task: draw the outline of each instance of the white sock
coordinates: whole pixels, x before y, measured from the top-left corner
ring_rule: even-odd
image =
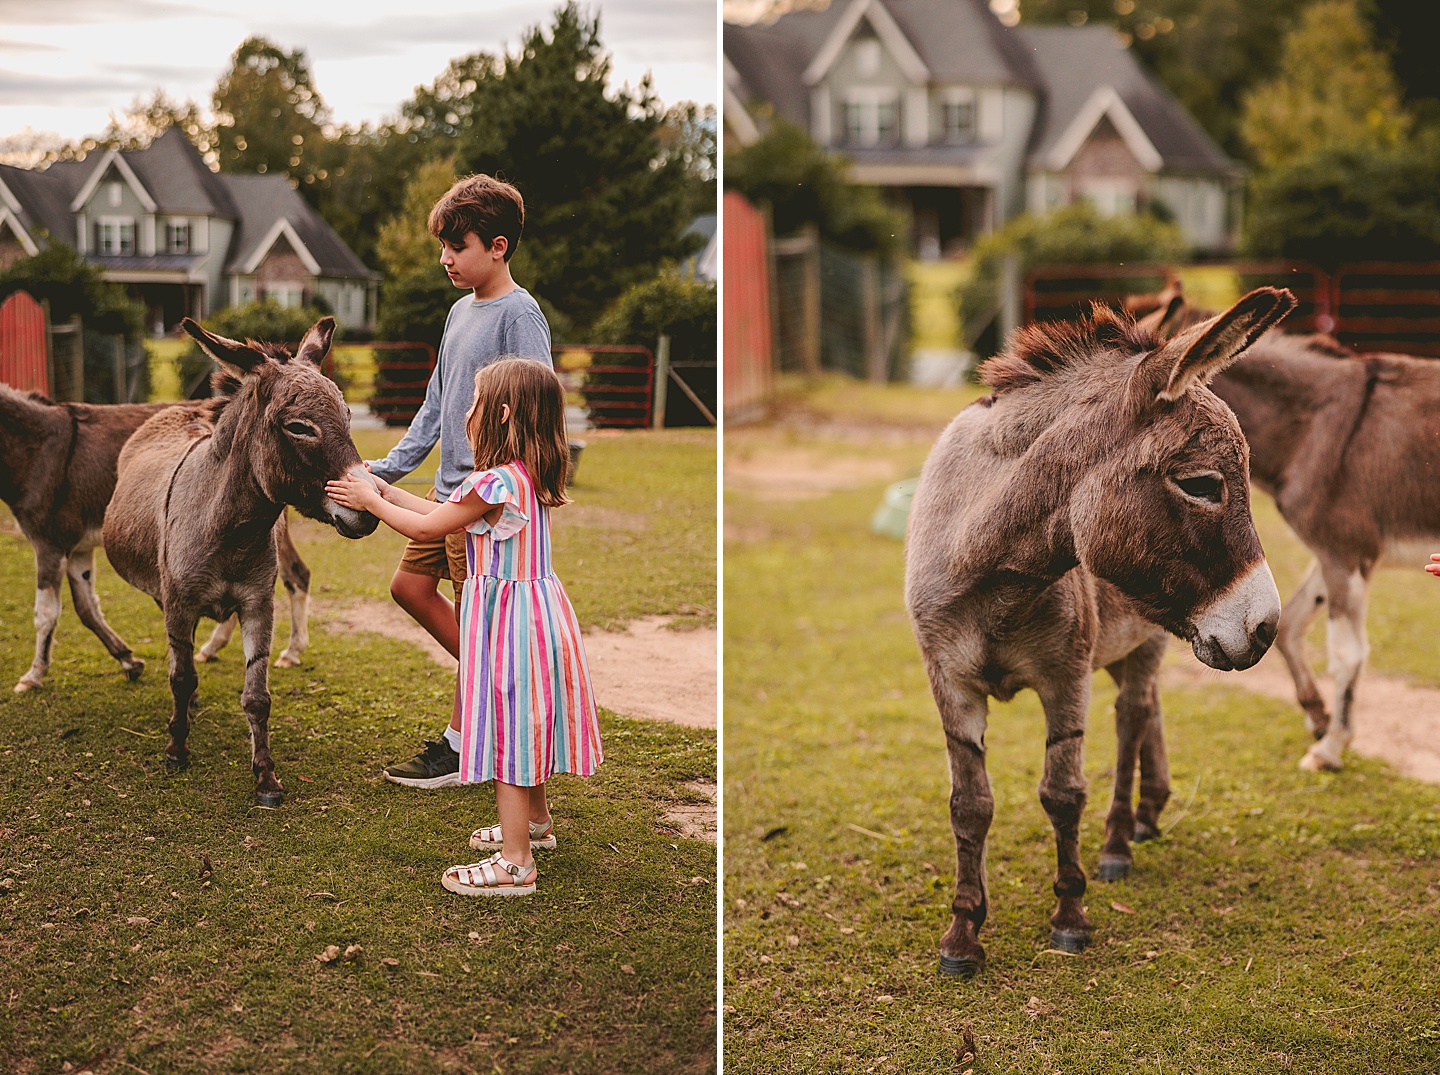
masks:
[[[460,730],[448,725],[444,734],[445,741],[458,753],[461,743]]]

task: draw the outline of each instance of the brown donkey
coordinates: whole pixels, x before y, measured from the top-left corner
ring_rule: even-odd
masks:
[[[1121,750],[1133,775],[1135,754],[1159,720],[1156,674],[1166,631],[1190,641],[1197,657],[1218,670],[1245,668],[1258,661],[1274,638],[1281,605],[1250,516],[1245,442],[1233,415],[1203,383],[1294,307],[1290,292],[1261,288],[1222,315],[1165,343],[1123,316],[1098,307],[1084,323],[1030,325],[981,370],[994,392],[963,410],[943,433],[924,466],[913,503],[907,540],[906,600],[946,735],[952,782],[950,813],[958,854],[953,921],[940,943],[940,973],[973,976],[985,961],[978,935],[989,910],[983,850],[994,811],[983,746],[989,696],[1005,701],[1027,686],[1039,694],[1046,716],[1045,763],[1038,796],[1054,827],[1057,852],[1051,944],[1079,951],[1092,932],[1081,902],[1087,883],[1079,854],[1079,825],[1086,797],[1081,750],[1093,670],[1104,666],[1117,679]],[[1107,827],[1105,854],[1129,860],[1133,820],[1123,762]],[[1162,768],[1152,793],[1157,813],[1168,792]]]
[[[83,622],[101,641],[133,682],[145,666],[104,619],[95,590],[94,549],[99,545],[104,514],[115,486],[118,456],[126,440],[143,423],[173,403],[99,405],[53,402],[40,394],[19,392],[0,384],[0,494],[33,548],[36,561],[35,659],[13,689],[20,693],[40,686],[50,665],[54,636],[61,609],[60,584],[62,572],[68,576],[73,603]],[[276,527],[284,582],[291,595],[291,641],[276,664],[295,664],[306,647],[309,571],[292,544],[283,514]],[[229,637],[221,624],[206,645],[206,650],[218,650]]]
[[[279,345],[235,342],[209,333],[187,317],[181,324],[221,366],[223,397],[161,412],[139,429],[121,451],[117,484],[104,524],[105,547],[118,574],[157,600],[165,616],[173,705],[166,759],[181,766],[188,761],[189,714],[198,685],[193,648],[196,625],[201,615],[223,622],[238,612],[246,662],[242,706],[250,723],[257,803],[273,807],[284,800],[268,744],[268,670],[277,561],[274,527],[288,504],[353,539],[372,533],[378,523],[373,516],[337,505],[324,494],[324,482],[362,465],[349,433],[349,412],[339,391],[318,369],[330,346],[336,322],[327,316],[308,331],[293,358]]]
[[[1396,354],[1357,354],[1328,336],[1287,336],[1277,331],[1263,335],[1240,362],[1216,378],[1212,388],[1233,409],[1250,446],[1252,481],[1272,497],[1288,525],[1314,555],[1300,586],[1284,606],[1277,644],[1293,678],[1308,728],[1317,740],[1299,762],[1304,769],[1339,770],[1351,735],[1356,686],[1369,649],[1365,624],[1370,574],[1388,546],[1419,539],[1440,539],[1440,494],[1431,477],[1440,471],[1440,363]],[[1132,300],[1132,308],[1153,310],[1142,320],[1163,335],[1172,335],[1208,315],[1187,306],[1177,280],[1161,296]],[[1325,709],[1303,641],[1316,613],[1328,604],[1328,666],[1335,683],[1333,714]]]

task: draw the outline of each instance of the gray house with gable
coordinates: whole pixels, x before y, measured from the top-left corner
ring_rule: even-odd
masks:
[[[379,274],[365,266],[311,206],[279,175],[222,175],[211,172],[181,131],[171,127],[144,150],[98,151],[81,160],[57,161],[41,171],[0,165],[0,267],[37,252],[51,241],[68,243],[146,306],[148,327],[157,334],[172,330],[185,315],[199,320],[222,308],[267,298],[296,307],[319,301],[346,327],[373,328]]]
[[[1107,214],[1164,206],[1197,249],[1219,252],[1232,248],[1237,230],[1241,168],[1221,151],[1177,101],[1145,70],[1108,27],[1004,26],[983,0],[833,0],[827,8],[790,12],[771,22],[724,27],[725,118],[728,136],[746,143],[758,137],[768,115],[783,117],[803,126],[819,144],[849,157],[856,181],[880,186],[912,211],[914,252],[925,260],[962,252],[977,238],[1024,211],[1041,212],[1086,198]]]

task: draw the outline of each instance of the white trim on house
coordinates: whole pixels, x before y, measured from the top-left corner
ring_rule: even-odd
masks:
[[[747,147],[760,139],[760,131],[746,110],[743,102],[732,85],[741,81],[740,76],[727,57],[724,61],[724,119],[742,145]]]
[[[240,274],[249,275],[253,274],[281,235],[285,237],[310,274],[317,277],[323,275],[319,265],[297,234],[288,219],[281,217],[255,249],[254,253],[240,266]]]
[[[39,248],[20,222],[17,213],[7,205],[0,209],[0,226],[8,225],[11,231],[28,256],[34,256],[39,252]]]
[[[112,149],[107,151],[105,156],[91,174],[70,205],[70,212],[78,212],[85,206],[103,178],[108,172],[110,164],[114,164],[145,209],[152,214],[158,210],[157,204],[118,151]]]
[[[803,83],[813,86],[820,82],[839,58],[862,18],[868,18],[878,37],[891,54],[906,77],[914,84],[923,85],[930,80],[931,74],[928,68],[891,15],[878,0],[854,0],[803,74]]]
[[[1098,88],[1085,103],[1075,118],[1062,134],[1045,160],[1046,167],[1058,171],[1066,169],[1102,118],[1108,117],[1142,168],[1149,172],[1159,172],[1163,166],[1163,158],[1113,87],[1107,85]]]
[[[4,204],[12,212],[18,215],[22,210],[21,204],[6,184],[0,178],[0,200],[3,200]]]

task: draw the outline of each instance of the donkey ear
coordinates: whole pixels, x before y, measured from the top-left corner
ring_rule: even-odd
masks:
[[[243,377],[268,361],[267,356],[249,345],[210,333],[187,316],[181,323],[186,332],[199,343],[202,349],[228,372],[237,378]]]
[[[1176,277],[1171,279],[1166,289],[1156,297],[1159,304],[1155,310],[1137,320],[1137,325],[1143,329],[1150,331],[1164,339],[1169,339],[1178,333],[1183,327],[1187,306],[1180,280]]]
[[[326,316],[309,329],[297,348],[296,357],[309,362],[318,367],[324,360],[330,349],[337,322],[333,317]]]
[[[1289,290],[1265,287],[1251,292],[1222,314],[1185,331],[1145,358],[1136,372],[1140,386],[1149,398],[1167,402],[1177,400],[1196,382],[1204,383],[1233,362],[1266,331],[1277,323],[1295,307],[1297,301]]]

